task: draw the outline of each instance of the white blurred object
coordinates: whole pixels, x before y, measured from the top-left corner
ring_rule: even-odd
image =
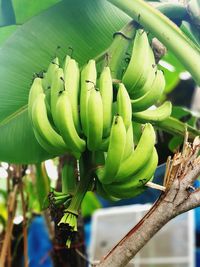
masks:
[[[193,94],[191,108],[194,112],[195,111],[200,112],[200,87],[196,86],[195,89],[195,90]]]
[[[173,219],[160,230],[145,246],[126,267],[194,267],[194,251],[195,246],[194,233],[194,224],[193,211],[189,211]],[[128,231],[132,229],[135,224],[139,221],[150,208],[150,203],[145,205],[133,205],[102,209],[95,212],[92,218],[91,235],[91,242],[89,250],[89,257],[92,262],[100,260],[104,256],[112,249],[117,242],[121,240]]]
[[[58,178],[58,173],[56,165],[55,165],[53,160],[47,160],[46,162],[45,160],[45,165],[47,173],[51,180],[57,180]]]
[[[4,179],[8,177],[8,174],[4,167],[0,167],[0,179]]]

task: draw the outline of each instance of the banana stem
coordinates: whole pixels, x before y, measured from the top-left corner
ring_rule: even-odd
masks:
[[[200,131],[194,128],[187,124],[182,122],[175,118],[171,117],[168,118],[160,122],[156,122],[155,125],[156,127],[161,129],[173,135],[179,135],[184,137],[186,133],[186,131],[188,132],[188,136],[190,140],[193,140],[196,136],[200,136]]]
[[[78,213],[81,203],[92,182],[91,173],[92,160],[92,156],[91,152],[87,151],[85,152],[84,152],[80,160],[80,169],[81,167],[80,174],[81,174],[80,181],[77,186],[76,189],[76,190],[69,206],[66,211],[67,212],[68,211],[79,214]]]
[[[191,74],[198,85],[200,85],[200,54],[194,45],[183,33],[175,24],[164,15],[143,0],[108,0],[110,2],[116,6],[123,11],[148,30],[164,44],[168,49],[172,51],[185,67]]]
[[[113,36],[114,39],[109,48],[97,57],[95,58],[96,62],[100,64],[101,68],[105,66],[109,66],[111,70],[113,80],[114,79],[120,79],[122,76],[123,71],[123,67],[118,67],[126,64],[125,60],[126,60],[127,55],[126,54],[128,50],[130,45],[132,42],[135,35],[136,25],[137,24],[132,21],[131,21],[123,27],[120,31],[114,33]]]
[[[69,194],[74,195],[75,190],[77,182],[77,161],[75,157],[69,154],[67,154],[67,155],[63,157],[62,175],[62,192],[66,194]]]
[[[67,211],[75,212],[78,213],[80,206],[85,195],[88,190],[89,187],[91,182],[91,176],[88,174],[87,174],[83,177],[81,177],[81,179],[78,185],[75,193],[73,197],[69,207],[68,206]]]

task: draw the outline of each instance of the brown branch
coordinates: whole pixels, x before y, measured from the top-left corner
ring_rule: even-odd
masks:
[[[161,194],[159,198],[150,210],[134,228],[113,248],[97,266],[100,267],[121,267],[125,266],[150,239],[168,222],[173,218],[180,214],[196,207],[200,205],[200,189],[193,188],[193,183],[200,174],[200,156],[198,156],[200,148],[200,140],[197,136],[192,144],[185,142],[182,153],[178,153],[174,155],[173,160],[168,160],[165,177],[165,181],[166,191]]]
[[[20,184],[20,186],[19,186],[21,198],[22,204],[23,221],[23,244],[24,260],[24,267],[28,267],[29,266],[28,261],[29,263],[28,256],[28,244],[27,231],[27,227],[26,210],[26,204],[23,191],[23,183],[21,179]]]
[[[14,223],[13,221],[15,216],[17,205],[17,194],[19,186],[20,185],[16,184],[12,192],[10,192],[8,199],[8,218],[5,235],[2,247],[0,258],[0,266],[3,267],[5,266],[6,259],[8,252],[10,244],[12,233]]]

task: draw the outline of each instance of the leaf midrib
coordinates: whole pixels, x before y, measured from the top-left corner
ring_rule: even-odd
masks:
[[[0,127],[1,127],[7,124],[13,119],[14,119],[18,116],[22,114],[23,112],[27,111],[28,105],[27,103],[26,105],[22,106],[22,107],[13,113],[8,116],[0,122]]]

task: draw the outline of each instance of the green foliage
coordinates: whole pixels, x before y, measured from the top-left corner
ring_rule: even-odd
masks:
[[[6,40],[6,38],[7,40],[9,36],[10,38],[10,35],[19,27],[15,25],[9,25],[11,26],[0,27],[0,45],[2,45]]]
[[[49,8],[57,3],[61,1],[62,0],[41,0],[43,1],[37,0],[12,0],[13,7],[15,15],[16,23],[18,24],[22,24],[32,17]]]
[[[196,124],[197,120],[200,116],[200,114],[192,111],[184,107],[177,106],[173,106],[172,111],[172,115],[173,117],[182,121],[185,123],[185,128],[186,126],[186,124],[195,128],[196,129],[197,129]],[[168,145],[170,150],[173,152],[177,151],[181,146],[183,142],[184,138],[181,136],[174,135],[176,136],[172,137]]]

